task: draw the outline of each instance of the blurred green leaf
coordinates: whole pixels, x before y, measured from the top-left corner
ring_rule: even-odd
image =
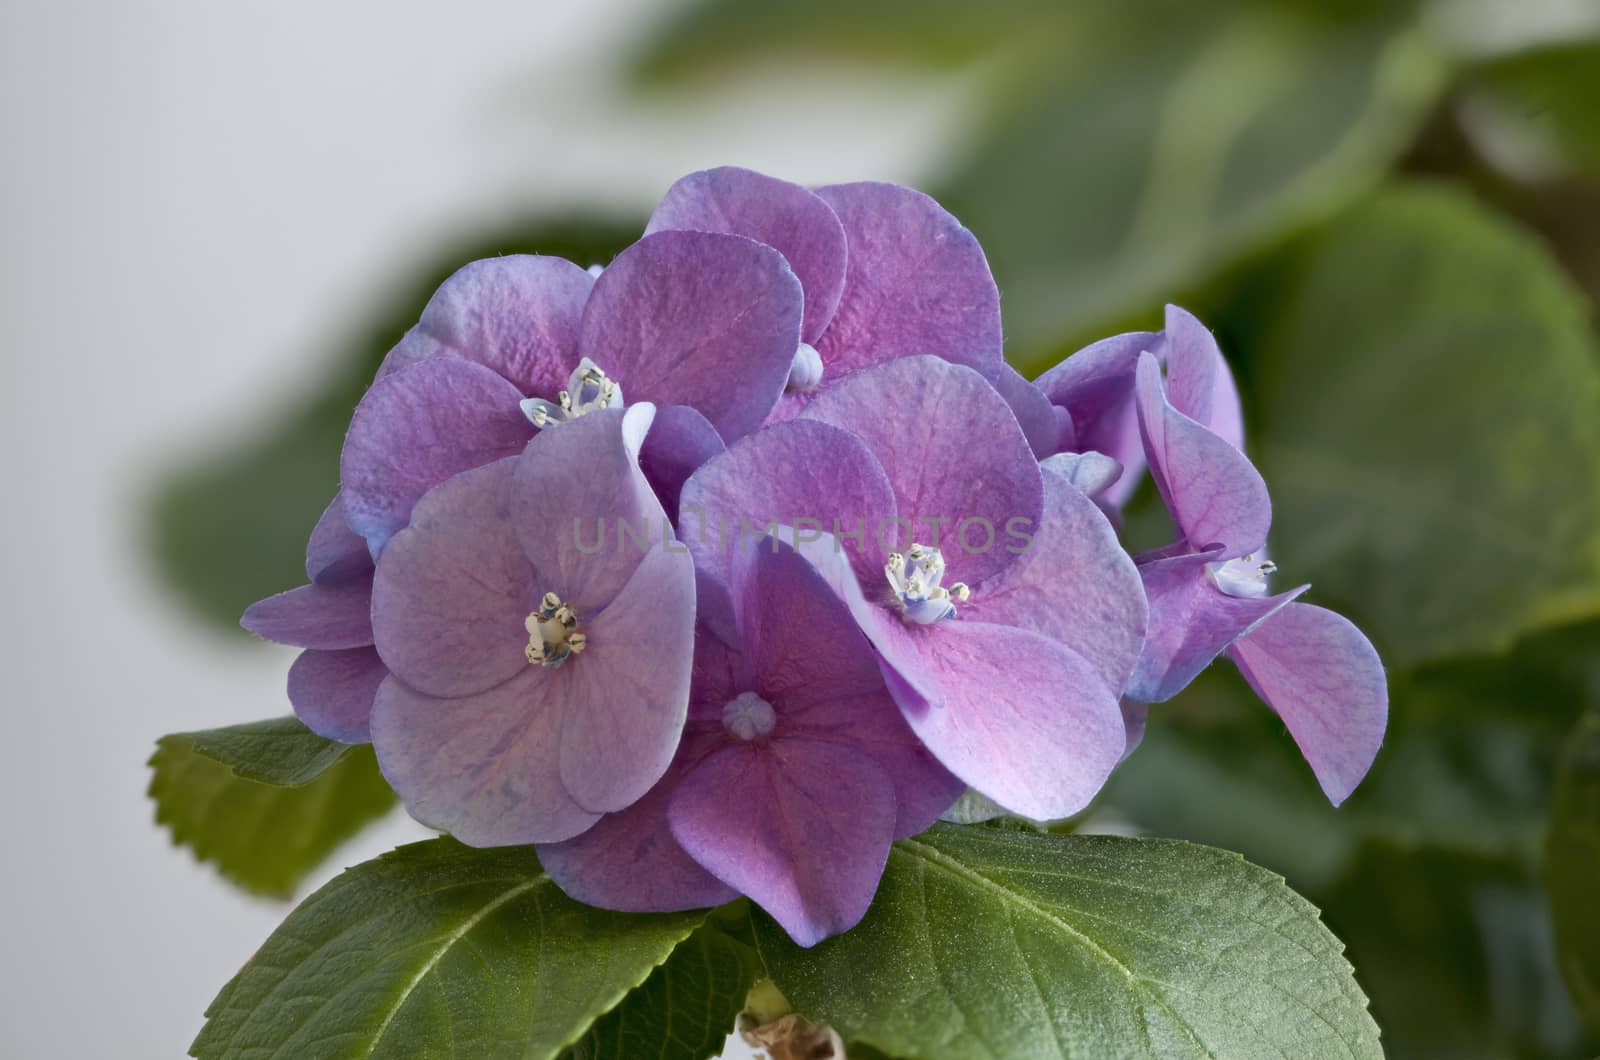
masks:
[[[1600,1036],[1600,802],[1600,710],[1582,717],[1566,743],[1557,777],[1546,851],[1546,880],[1560,966],[1578,1008],[1596,1036]]]
[[[540,867],[531,848],[474,849],[443,837],[405,846],[347,871],[303,901],[218,995],[190,1052],[203,1060],[274,1055],[305,1060],[332,1060],[354,1056],[382,1060],[451,1056],[537,1060],[557,1056],[645,980],[704,919],[706,913],[626,914],[590,908],[565,897]]]
[[[942,825],[895,845],[873,905],[860,926],[807,950],[797,947],[769,919],[757,917],[757,941],[770,976],[799,1013],[891,1054],[957,1060],[1002,1057],[1206,1056],[1381,1057],[1377,1034],[1336,939],[1320,924],[1316,910],[1271,874],[1230,853],[1180,842],[1103,836],[1062,836],[980,827]]]
[[[1545,910],[1538,890],[1525,868],[1459,854],[1401,849],[1379,843],[1365,847],[1351,872],[1323,900],[1325,919],[1346,943],[1359,980],[1368,990],[1390,1060],[1527,1060],[1593,1055],[1594,1042],[1586,1043],[1557,971]]]
[[[1374,638],[1388,666],[1404,670],[1432,660],[1505,650],[1521,634],[1600,613],[1600,366],[1584,300],[1535,239],[1456,194],[1436,188],[1391,189],[1338,218],[1321,232],[1261,261],[1234,289],[1232,305],[1214,317],[1229,353],[1243,352],[1254,398],[1258,462],[1272,488],[1275,506],[1272,546],[1286,583],[1312,582],[1311,599],[1344,610]]]
[[[1426,846],[1531,865],[1537,860],[1561,735],[1596,697],[1591,668],[1600,655],[1600,623],[1589,623],[1530,638],[1507,657],[1459,661],[1392,677],[1389,733],[1369,775],[1341,808],[1329,805],[1284,726],[1228,665],[1213,667],[1172,703],[1153,706],[1145,742],[1114,774],[1101,804],[1145,831],[1233,849],[1289,878],[1290,883],[1315,896],[1343,871],[1364,839],[1378,838],[1408,849]]]
[[[1471,83],[1511,110],[1513,116],[1543,134],[1575,164],[1600,175],[1600,113],[1595,106],[1600,97],[1600,39],[1563,41],[1499,57],[1472,71]]]
[[[1005,299],[1007,337],[1018,364],[1034,372],[1074,342],[1212,272],[1290,228],[1332,211],[1374,183],[1413,136],[1442,79],[1443,62],[1400,4],[1352,21],[1310,17],[1291,5],[1235,4],[1174,5],[1153,19],[1144,5],[1124,6],[1129,24],[1075,45],[1067,61],[1052,55],[1043,69],[1020,67],[982,135],[964,150],[965,163],[935,193],[974,230],[985,248]]]
[[[177,470],[160,486],[150,511],[148,535],[158,567],[184,600],[203,615],[226,627],[236,627],[240,614],[252,601],[304,582],[303,549],[309,532],[338,486],[338,458],[350,416],[385,353],[417,319],[430,294],[458,267],[477,258],[513,253],[546,253],[586,264],[607,261],[642,232],[642,223],[609,217],[576,217],[566,220],[514,224],[501,235],[443,249],[436,260],[418,269],[344,339],[329,344],[321,377],[307,383],[306,398],[281,411],[272,423],[244,440],[198,446],[199,455],[191,465]]]
[[[761,972],[755,951],[708,922],[674,950],[671,956],[609,1013],[599,1019],[566,1055],[563,1060],[701,1060],[718,1055],[736,1023],[750,989]]]
[[[223,729],[162,736],[149,763],[153,773],[147,794],[156,802],[156,821],[169,827],[174,842],[191,848],[199,860],[213,862],[224,876],[245,889],[277,897],[289,897],[296,885],[342,842],[393,807],[396,797],[380,775],[371,746],[342,745],[316,736],[291,717]]]

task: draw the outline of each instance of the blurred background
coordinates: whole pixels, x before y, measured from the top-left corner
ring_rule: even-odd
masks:
[[[1153,714],[1145,747],[1117,774],[1091,819],[1095,825],[1213,842],[1284,874],[1342,937],[1394,1058],[1592,1057],[1600,1048],[1600,69],[1600,4],[1592,0],[1239,0],[1058,3],[1051,0],[629,0],[320,4],[9,0],[0,10],[5,534],[6,847],[5,1056],[169,1057],[184,1051],[212,995],[311,886],[423,830],[373,800],[351,821],[304,803],[263,808],[263,820],[312,823],[320,839],[283,854],[280,832],[246,818],[213,860],[266,896],[246,895],[168,840],[144,795],[156,736],[286,714],[283,680],[291,652],[251,640],[235,624],[246,603],[299,582],[304,536],[334,488],[343,426],[377,362],[444,276],[475,256],[532,250],[601,263],[636,236],[656,197],[682,172],[733,162],[811,184],[873,177],[933,192],[980,236],[1001,287],[1011,361],[1031,376],[1092,337],[1159,323],[1163,301],[1178,300],[1213,325],[1244,387],[1253,453],[1275,492],[1273,551],[1286,577],[1361,624],[1391,667],[1390,736],[1369,780],[1341,810],[1329,808],[1280,723],[1223,667]],[[1129,541],[1155,537],[1146,497],[1130,510]]]

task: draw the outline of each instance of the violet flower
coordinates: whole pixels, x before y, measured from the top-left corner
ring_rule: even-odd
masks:
[[[684,486],[680,530],[703,568],[726,582],[727,536],[775,523],[794,528],[796,540],[846,599],[878,653],[884,676],[911,727],[941,762],[962,780],[1007,809],[1039,820],[1067,816],[1086,805],[1122,754],[1125,733],[1117,699],[1140,651],[1146,607],[1136,571],[1098,508],[1064,480],[1041,469],[1005,400],[976,371],[933,357],[908,357],[862,370],[818,395],[799,418],[770,426],[710,460]]]
[[[863,368],[904,356],[931,355],[971,367],[993,382],[1003,370],[999,294],[975,236],[928,195],[899,185],[867,182],[826,186],[812,190],[746,169],[724,167],[692,173],[675,183],[655,210],[646,231],[689,230],[747,236],[781,251],[805,288],[804,318],[784,397],[773,418],[786,420],[800,411],[816,392]]]
[[[1224,651],[1236,663],[1254,690],[1283,720],[1331,802],[1341,803],[1365,776],[1381,743],[1387,720],[1387,687],[1381,662],[1369,641],[1346,619],[1328,610],[1294,601],[1308,585],[1271,595],[1267,577],[1276,569],[1264,552],[1272,514],[1265,482],[1238,445],[1242,430],[1231,378],[1210,334],[1187,314],[1168,312],[1166,380],[1153,353],[1138,353],[1134,389],[1137,422],[1152,476],[1179,533],[1177,543],[1141,558],[1138,566],[1150,603],[1149,633],[1125,695],[1139,703],[1169,700]]]
[[[370,727],[381,770],[415,817],[478,846],[554,841],[571,837],[643,795],[663,774],[678,743],[687,707],[695,610],[693,565],[685,549],[671,540],[664,512],[638,467],[637,453],[655,410],[643,403],[621,410],[602,410],[534,438],[523,453],[457,474],[431,490],[417,503],[409,526],[394,536],[377,564],[371,611],[377,650],[391,672],[378,691]]]
[[[419,497],[452,475],[518,453],[537,430],[640,399],[662,406],[641,460],[671,506],[681,480],[709,455],[762,423],[783,391],[799,339],[803,299],[800,284],[780,253],[748,238],[695,232],[664,232],[646,236],[618,256],[598,277],[562,258],[524,255],[487,259],[467,265],[447,280],[426,306],[420,321],[389,354],[373,385],[355,411],[340,462],[345,516],[376,554],[406,523]]]
[[[289,669],[288,696],[297,716],[316,734],[342,742],[361,743],[369,741],[368,724],[376,691],[388,672],[373,646],[370,603],[374,567],[365,542],[343,522],[341,498],[337,494],[317,523],[308,542],[306,558],[307,585],[259,601],[246,610],[241,625],[264,638],[304,649]]]
[[[814,568],[787,546],[766,539],[738,550],[731,563],[731,595],[716,582],[703,585],[689,717],[681,747],[665,778],[642,800],[567,842],[539,847],[540,862],[567,894],[585,903],[630,911],[667,911],[716,905],[744,893],[771,914],[800,945],[808,946],[856,925],[871,903],[893,839],[925,830],[960,793],[962,785],[930,756],[904,721],[850,612]]]

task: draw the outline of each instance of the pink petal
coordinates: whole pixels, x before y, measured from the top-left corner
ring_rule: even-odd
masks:
[[[1273,596],[1254,598],[1229,596],[1218,589],[1205,568],[1221,554],[1216,552],[1178,556],[1144,563],[1139,568],[1149,603],[1149,624],[1144,647],[1126,690],[1127,697],[1143,702],[1160,702],[1172,698],[1206,668],[1228,645],[1255,628],[1305,590],[1305,585]]]
[[[958,620],[939,623],[924,640],[924,658],[936,674],[944,706],[905,711],[911,727],[943,765],[969,785],[1008,810],[1036,820],[1062,819],[1087,807],[1121,757],[1125,743],[1124,721],[1115,693],[1106,686],[1096,666],[1058,642],[1024,629]]]
[[[1387,722],[1388,696],[1383,665],[1369,641],[1352,623],[1335,613],[1312,605],[1292,602],[1232,645],[1228,652],[1254,690],[1278,713],[1303,753],[1328,798],[1336,806],[1343,802],[1366,775],[1381,745]]]
[[[800,338],[813,344],[832,318],[844,287],[847,249],[845,231],[831,207],[814,193],[798,185],[738,167],[720,167],[691,174],[678,180],[667,192],[648,223],[646,233],[675,229],[722,233],[747,237],[768,245],[782,253],[804,288],[804,312]]]
[[[326,738],[348,743],[370,742],[369,724],[377,689],[389,673],[373,647],[363,647],[337,651],[308,650],[300,653],[288,674],[288,695],[297,716],[314,732]]]
[[[694,859],[729,886],[747,895],[777,920],[797,943],[806,947],[853,927],[867,911],[887,860],[895,823],[894,790],[885,774],[866,756],[838,745],[801,739],[773,739],[730,747],[706,757],[683,781],[669,804],[668,818],[674,837]]]
[[[476,695],[455,699],[434,698],[415,691],[392,676],[380,686],[371,722],[372,737],[382,772],[415,818],[476,847],[563,841],[582,832],[600,818],[578,807],[561,783],[558,764],[562,703],[551,695],[544,679],[554,671],[526,665],[514,678]]]
[[[1271,520],[1270,500],[1263,478],[1241,451],[1219,436],[1175,409],[1164,396],[1159,366],[1151,354],[1143,354],[1136,374],[1139,423],[1157,487],[1184,538],[1198,551],[1218,549],[1223,560],[1253,553],[1264,545]]]
[[[799,341],[803,299],[800,282],[777,250],[743,237],[699,232],[669,231],[648,235],[616,257],[596,282],[583,317],[580,351],[620,383],[626,400],[692,406],[702,413],[726,440],[735,440],[759,426],[782,394]]]
[[[894,528],[895,500],[888,478],[863,443],[849,433],[813,420],[802,419],[772,425],[710,460],[685,485],[680,502],[680,533],[701,567],[726,582],[733,550],[741,534],[757,534],[772,521],[806,534],[863,531],[841,543],[852,566],[876,585],[882,582],[886,552],[900,544]],[[879,525],[886,528],[883,547],[876,541]]]
[[[367,539],[375,556],[409,520],[413,508],[425,493],[454,474],[520,452],[534,431],[518,406],[523,394],[514,386],[487,367],[452,356],[423,361],[376,380],[355,410],[341,457],[344,509],[350,527]]]
[[[368,646],[374,641],[371,608],[373,579],[370,573],[347,580],[321,584],[313,583],[255,602],[245,612],[240,623],[245,629],[265,639],[298,647],[335,650]]]
[[[1119,542],[1114,528],[1094,502],[1056,474],[1045,475],[1045,512],[1028,548],[1005,571],[974,589],[972,597],[958,609],[961,620],[1022,627],[1057,640],[1097,665],[1107,686],[1118,693],[1125,686],[1140,655],[1148,619],[1145,591],[1138,570]]]
[[[695,583],[693,564],[686,552],[656,551],[645,557],[614,599],[594,617],[584,616],[581,628],[588,638],[586,648],[550,676],[548,687],[563,706],[564,720],[561,731],[560,776],[576,803],[593,812],[619,811],[642,796],[660,779],[671,761],[686,719],[694,645]]]
[[[892,184],[860,183],[821,187],[816,193],[831,206],[845,228],[849,262],[843,292],[829,327],[816,344],[826,366],[824,387],[861,368],[912,355],[930,355],[977,369],[985,378],[994,379],[1003,364],[998,291],[976,237],[932,199],[919,192]]]
[[[1016,557],[1005,549],[1015,530],[1031,531],[1038,526],[1044,489],[1038,463],[1012,412],[998,392],[973,370],[931,357],[906,357],[862,372],[821,392],[801,416],[853,432],[882,466],[894,491],[896,514],[912,523],[911,540],[925,544],[939,543],[947,566],[946,584],[958,581],[977,584],[999,572]]]

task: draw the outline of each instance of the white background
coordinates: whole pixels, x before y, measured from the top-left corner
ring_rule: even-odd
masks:
[[[311,3],[6,0],[0,8],[0,314],[3,540],[1,797],[9,826],[3,839],[0,1056],[135,1060],[181,1056],[210,998],[288,910],[232,891],[153,826],[144,763],[158,734],[283,714],[286,651],[197,625],[153,578],[142,551],[140,505],[163,468],[193,449],[230,444],[303,389],[354,318],[434,245],[538,208],[581,202],[646,207],[679,173],[734,161],[809,182],[872,177],[917,182],[953,130],[957,84],[860,82],[861,74],[808,68],[697,90],[692,103],[637,100],[617,88],[618,57],[670,11],[644,0]],[[399,814],[335,856],[327,874],[422,833]]]

